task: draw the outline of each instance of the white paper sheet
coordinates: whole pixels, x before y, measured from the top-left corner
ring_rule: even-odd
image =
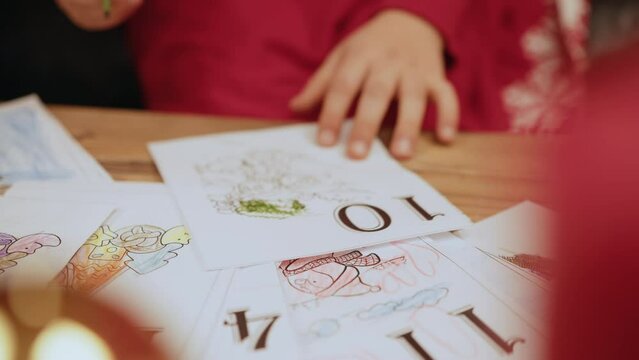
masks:
[[[204,270],[197,259],[190,235],[185,227],[175,204],[164,185],[155,183],[129,183],[117,182],[112,184],[92,185],[49,183],[19,183],[7,192],[7,197],[32,197],[52,199],[67,198],[113,201],[118,206],[117,210],[75,256],[59,279],[59,283],[75,290],[93,294],[133,315],[141,327],[153,334],[153,342],[167,350],[171,358],[175,358],[183,351],[202,312],[217,278],[218,273]]]
[[[291,324],[286,311],[286,305],[276,271],[274,266],[270,263],[236,270],[221,311],[215,322],[216,328],[212,333],[209,342],[209,346],[202,359],[296,359],[300,357]]]
[[[46,109],[35,95],[0,104],[0,186],[26,180],[80,180],[86,182],[107,182],[112,180],[108,174],[81,146]]]
[[[222,317],[223,308],[230,285],[232,282],[236,269],[225,269],[217,271],[218,275],[215,283],[210,292],[203,310],[200,315],[198,321],[186,346],[180,358],[186,360],[196,360],[205,359],[204,355],[206,354],[219,331],[218,320]]]
[[[65,199],[54,201],[31,200],[8,198],[0,198],[0,284],[4,286],[42,286],[48,284],[64,267],[78,249],[111,213],[115,209],[112,205]]]
[[[475,224],[455,234],[464,239],[483,251],[510,266],[541,286],[549,286],[548,281],[552,280],[552,262],[554,258],[553,247],[551,242],[556,220],[556,216],[552,211],[534,203],[527,201]]]
[[[279,265],[280,275],[295,331],[300,340],[300,345],[305,359],[413,359],[417,358],[454,359],[462,358],[485,359],[507,356],[513,359],[543,359],[546,343],[545,336],[510,309],[508,305],[468,274],[449,257],[433,246],[432,240],[425,238],[405,241],[353,251],[328,254],[324,256],[283,262]]]
[[[457,264],[471,277],[480,283],[489,291],[500,299],[514,312],[539,332],[546,333],[549,320],[549,307],[550,293],[548,288],[544,286],[539,286],[537,282],[532,280],[505,262],[473,246],[467,241],[448,233],[444,233],[429,236],[429,244]]]
[[[323,148],[314,144],[315,125],[298,125],[276,129],[197,137],[150,144],[150,150],[166,182],[171,189],[194,235],[216,233],[215,239],[196,242],[207,268],[212,269],[255,264],[364,246],[404,238],[459,229],[469,224],[468,218],[416,175],[404,169],[389,156],[381,143],[375,142],[369,158],[361,162],[345,158],[343,147]]]

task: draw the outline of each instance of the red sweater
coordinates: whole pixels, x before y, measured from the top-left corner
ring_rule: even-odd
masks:
[[[461,128],[470,130],[487,129],[541,130],[558,126],[556,111],[549,111],[550,105],[571,92],[556,86],[573,67],[571,60],[579,57],[583,22],[571,27],[572,38],[560,37],[555,7],[544,0],[525,1],[497,0],[285,0],[260,1],[240,0],[193,0],[189,1],[147,0],[129,24],[129,34],[147,106],[151,109],[270,118],[300,119],[303,115],[291,113],[287,103],[302,87],[330,50],[345,36],[383,9],[392,8],[404,9],[420,16],[432,23],[442,34],[452,60],[449,67],[449,76],[458,91],[462,107]],[[424,128],[433,128],[433,115],[429,114]]]

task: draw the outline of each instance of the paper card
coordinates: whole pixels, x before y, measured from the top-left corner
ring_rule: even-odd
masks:
[[[220,328],[218,320],[222,317],[223,308],[229,288],[234,276],[236,269],[226,269],[217,271],[218,276],[215,283],[210,292],[203,310],[200,314],[199,319],[180,357],[181,359],[190,360],[199,360],[205,358],[204,354],[210,350],[211,343],[216,340],[216,335]]]
[[[112,205],[65,199],[58,201],[48,201],[7,198],[0,198],[0,258],[0,285],[5,286],[42,286],[48,284],[64,267],[78,249],[111,213],[115,209]]]
[[[344,155],[344,147],[325,148],[315,145],[314,136],[316,129],[315,125],[299,125],[275,129],[206,136],[150,144],[151,152],[163,176],[176,198],[194,235],[216,233],[216,239],[196,242],[207,268],[213,269],[262,263],[364,246],[418,235],[442,232],[461,228],[469,223],[467,217],[416,175],[404,169],[389,156],[381,143],[375,142],[369,157],[362,161],[349,160]]]
[[[512,267],[542,286],[548,286],[547,282],[552,279],[552,263],[554,256],[550,240],[555,226],[556,216],[553,212],[532,202],[526,201],[507,210],[475,224],[455,234],[478,248]]]
[[[179,211],[164,185],[155,183],[128,183],[119,182],[105,185],[90,185],[50,183],[40,184],[17,184],[8,191],[7,197],[33,197],[50,199],[67,198],[111,201],[117,204],[118,209],[93,235],[75,255],[58,278],[58,284],[74,290],[92,294],[121,308],[137,318],[138,324],[147,330],[157,344],[165,348],[173,358],[181,352],[197,322],[217,277],[217,273],[205,271],[197,260],[189,232],[184,226]]]
[[[507,263],[476,248],[467,241],[448,233],[443,233],[429,236],[427,241],[438,251],[462,268],[467,274],[508,305],[509,308],[539,332],[546,333],[549,320],[549,307],[550,291],[546,286],[539,286],[537,282],[532,281]]]
[[[202,358],[213,359],[294,359],[299,357],[291,325],[286,313],[286,305],[275,268],[271,263],[236,270],[234,277],[227,294],[221,313],[216,322],[217,329],[213,332],[207,352]]]
[[[80,145],[45,108],[36,95],[0,104],[0,186],[26,180],[80,180],[88,182],[107,182],[111,180],[108,174]]]
[[[510,310],[508,306],[469,275],[455,262],[432,246],[431,240],[414,239],[380,246],[281,262],[278,267],[295,332],[299,337],[301,350],[307,359],[404,359],[495,358],[506,355],[519,359],[540,359],[545,349],[544,336]]]

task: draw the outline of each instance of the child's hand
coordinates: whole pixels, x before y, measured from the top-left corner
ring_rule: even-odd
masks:
[[[340,127],[356,97],[360,95],[356,110],[354,128],[349,140],[348,153],[350,157],[360,159],[367,156],[372,141],[375,137],[393,99],[398,99],[398,117],[391,143],[391,153],[397,157],[404,158],[412,156],[425,114],[427,101],[431,100],[437,105],[438,113],[436,132],[438,139],[443,142],[451,142],[457,131],[459,110],[455,90],[446,78],[442,40],[436,29],[420,18],[404,11],[386,10],[375,17],[336,46],[299,94],[291,100],[291,108],[297,111],[306,111],[322,102],[319,124],[318,141],[321,145],[330,146],[336,143]]]
[[[112,0],[111,6],[111,10],[108,17],[105,16],[102,6],[102,0],[55,0],[58,5],[67,16],[74,24],[83,29],[92,31],[109,29],[119,25],[128,19],[142,4],[144,0]]]

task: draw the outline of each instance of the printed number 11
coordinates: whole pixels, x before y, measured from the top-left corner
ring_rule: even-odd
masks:
[[[514,346],[518,343],[523,343],[526,341],[522,338],[517,337],[506,340],[503,339],[491,328],[473,312],[474,308],[472,307],[466,307],[450,313],[451,315],[460,316],[466,320],[482,335],[495,347],[502,352],[506,354],[512,354],[514,350]],[[409,330],[397,335],[393,335],[394,338],[404,340],[415,353],[425,360],[431,360],[433,359],[423,346],[413,337],[413,331]]]

